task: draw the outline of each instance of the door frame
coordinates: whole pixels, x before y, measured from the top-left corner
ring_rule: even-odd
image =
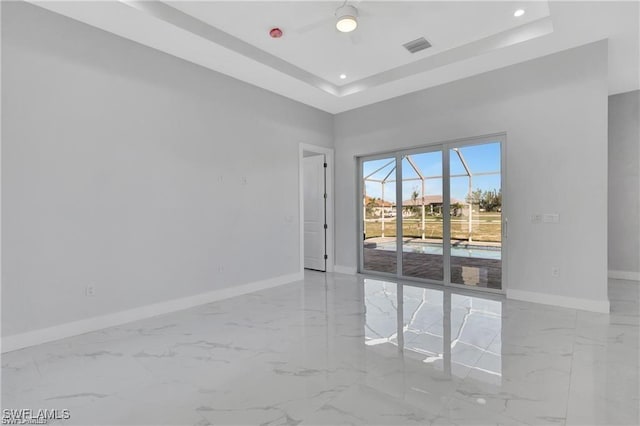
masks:
[[[487,293],[506,294],[508,286],[507,278],[508,228],[508,198],[506,194],[506,154],[507,136],[505,131],[493,134],[429,143],[423,145],[355,156],[357,163],[357,219],[358,273],[369,275],[399,279],[452,288],[459,288]],[[498,141],[501,146],[501,158],[500,179],[502,195],[502,216],[501,231],[502,235],[501,258],[502,277],[501,282],[501,289],[496,289],[466,286],[461,284],[451,283],[451,273],[450,269],[451,225],[450,221],[443,221],[443,256],[444,278],[442,282],[433,280],[402,275],[402,239],[397,237],[396,242],[397,262],[396,273],[377,272],[364,269],[364,251],[362,240],[364,229],[362,199],[363,195],[362,172],[363,162],[385,158],[396,158],[396,181],[398,181],[396,189],[396,204],[402,195],[400,190],[401,186],[402,168],[401,160],[404,155],[441,150],[442,154],[443,194],[443,211],[450,211],[450,148],[485,144]],[[402,218],[396,220],[397,235],[402,226]]]
[[[326,212],[325,219],[327,226],[325,248],[327,256],[326,263],[326,272],[333,272],[335,263],[334,252],[334,238],[335,234],[334,225],[334,154],[334,149],[303,143],[299,143],[298,161],[299,171],[299,241],[300,273],[304,274],[304,176],[303,172],[304,162],[304,152],[310,152],[325,156],[326,165],[326,177],[325,190],[327,195],[326,202]]]

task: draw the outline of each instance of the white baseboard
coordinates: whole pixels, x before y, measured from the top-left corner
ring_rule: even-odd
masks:
[[[334,265],[334,272],[343,274],[354,275],[357,273],[357,268],[340,265]]]
[[[640,272],[627,271],[615,270],[609,270],[608,273],[608,277],[614,279],[629,280],[636,281],[640,281]]]
[[[269,279],[236,286],[217,290],[192,296],[167,301],[101,316],[94,317],[9,336],[2,338],[2,353],[82,334],[139,320],[186,309],[205,304],[279,286],[304,279],[303,273],[298,272]]]
[[[518,290],[511,290],[507,289],[507,298],[517,300],[556,306],[601,313],[610,313],[610,305],[608,300],[595,300],[569,297],[556,295]]]

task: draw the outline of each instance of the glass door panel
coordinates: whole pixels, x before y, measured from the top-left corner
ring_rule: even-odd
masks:
[[[451,283],[485,288],[502,289],[502,202],[501,179],[501,142],[492,142],[481,144],[453,147],[449,150],[450,172],[450,203],[451,245],[450,261]]]
[[[362,198],[363,230],[362,253],[364,271],[371,271],[396,274],[397,270],[396,209],[396,161],[395,157],[362,161],[362,179],[361,186],[363,190]]]
[[[442,166],[442,150],[437,151],[403,155],[402,164],[402,260],[402,276],[412,277],[438,281],[444,281],[443,255],[443,190]]]

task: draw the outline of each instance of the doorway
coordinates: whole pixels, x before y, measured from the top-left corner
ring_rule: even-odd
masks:
[[[374,156],[361,157],[359,161],[360,203],[360,272],[404,278],[446,285],[469,287],[498,292],[504,292],[503,275],[505,248],[503,242],[505,235],[504,203],[502,189],[504,185],[504,134],[450,142]]]
[[[304,268],[319,271],[326,271],[326,262],[327,258],[326,247],[326,233],[327,229],[326,218],[326,171],[327,163],[324,155],[305,151],[303,162],[304,216]]]
[[[334,155],[332,149],[306,144],[300,144],[299,153],[300,210],[300,270],[308,269],[325,272],[333,272],[334,266],[333,244],[334,239],[333,226],[334,221],[333,210],[333,161]]]

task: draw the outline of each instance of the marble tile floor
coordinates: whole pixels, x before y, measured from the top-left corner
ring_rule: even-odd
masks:
[[[609,283],[612,314],[606,315],[514,301],[495,296],[354,276],[307,272],[304,281],[2,355],[2,408],[68,409],[72,418],[48,423],[70,425],[172,425],[249,424],[271,425],[406,424],[537,424],[640,424],[640,286],[637,282],[613,280]]]

